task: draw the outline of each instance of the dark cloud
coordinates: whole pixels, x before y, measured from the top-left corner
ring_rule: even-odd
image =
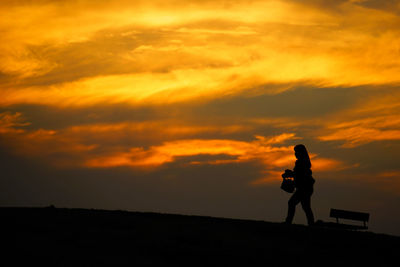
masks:
[[[311,122],[325,118],[334,120],[333,114],[350,109],[353,105],[363,103],[375,96],[389,95],[397,89],[389,86],[382,88],[365,87],[341,88],[318,88],[306,85],[294,87],[279,94],[269,94],[269,85],[260,88],[250,89],[242,94],[230,97],[219,98],[206,102],[194,103],[190,101],[177,104],[153,105],[105,104],[82,107],[62,107],[39,105],[15,105],[0,109],[0,113],[5,112],[19,112],[24,122],[30,123],[22,127],[29,131],[41,129],[54,130],[60,130],[75,126],[87,126],[100,124],[109,125],[121,123],[146,124],[132,138],[139,138],[143,141],[146,137],[158,139],[173,138],[173,136],[159,136],[155,133],[148,132],[157,125],[166,129],[170,127],[215,127],[210,131],[186,132],[186,138],[214,138],[253,139],[253,134],[272,135],[280,134],[283,129],[300,131],[301,135],[308,136],[304,130],[308,127],[321,127]],[[236,131],[222,130],[226,126],[244,126]],[[265,123],[255,123],[253,119],[266,119]],[[130,128],[126,127],[116,131],[127,130]],[[140,132],[144,133],[142,139]],[[221,131],[216,130],[221,126]],[[175,137],[181,138],[182,134]]]
[[[345,3],[350,2],[349,0],[283,0],[290,3],[297,3],[299,4],[311,6],[319,8],[326,10],[337,11],[340,6]]]
[[[388,0],[384,1],[376,0],[363,0],[365,1],[361,1],[358,3],[357,4],[362,6],[365,7],[374,9],[383,10],[396,13],[400,12],[400,4],[398,0]]]
[[[392,141],[384,141],[374,142],[350,149],[341,150],[337,155],[351,159],[356,159],[360,164],[356,171],[369,172],[373,172],[375,173],[381,171],[398,170],[399,168],[398,160],[397,160],[400,156],[400,141]]]
[[[306,86],[296,86],[279,94],[263,94],[255,96],[250,95],[246,97],[246,90],[243,94],[229,98],[217,99],[195,109],[199,114],[208,115],[211,117],[219,116],[224,117],[243,117],[247,118],[262,117],[289,117],[301,119],[302,118],[316,118],[351,107],[356,102],[370,95],[367,88],[324,88],[324,89]],[[265,85],[264,88],[256,88],[262,92],[264,90],[268,92],[269,85]]]
[[[103,123],[108,124],[130,121],[131,122],[140,122],[167,119],[169,114],[161,112],[154,107],[150,106],[135,106],[121,103],[123,104],[111,105],[96,105],[88,107],[62,107],[42,105],[15,105],[4,108],[0,108],[0,113],[8,111],[11,112],[21,112],[25,121],[30,122],[31,123],[23,128],[29,130],[46,129],[50,129],[57,130],[73,126]]]

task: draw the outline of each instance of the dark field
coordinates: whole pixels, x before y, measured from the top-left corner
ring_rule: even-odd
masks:
[[[241,220],[194,216],[119,211],[49,208],[0,208],[2,219],[1,232],[3,247],[2,266],[167,266],[290,266],[296,264],[303,264],[310,266],[399,266],[400,237],[396,237],[387,235],[328,228],[319,226],[311,227],[300,225],[288,225],[259,221]]]

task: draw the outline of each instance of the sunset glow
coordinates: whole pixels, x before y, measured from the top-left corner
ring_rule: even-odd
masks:
[[[26,184],[35,184],[35,172],[55,178],[70,172],[73,177],[105,176],[115,171],[119,176],[146,183],[144,191],[149,190],[163,177],[175,177],[182,187],[171,182],[180,193],[190,195],[196,184],[182,181],[199,173],[216,178],[223,188],[228,188],[217,178],[232,179],[232,188],[242,187],[248,190],[279,190],[280,175],[286,168],[293,168],[295,159],[292,147],[301,142],[309,149],[317,184],[321,181],[321,188],[345,186],[343,181],[348,179],[361,188],[360,199],[374,194],[382,208],[386,200],[400,204],[400,191],[387,188],[399,188],[400,124],[400,1],[357,0],[325,1],[314,0],[224,1],[171,0],[133,1],[6,0],[0,2],[0,141],[4,167],[27,164],[26,172],[15,176],[27,178]],[[1,187],[14,195],[25,195],[18,186],[8,188],[10,177],[4,180]],[[3,205],[31,204],[15,200],[1,199]],[[368,209],[367,201],[358,200],[361,209]],[[109,179],[107,183],[130,183],[129,179],[120,182]],[[320,209],[327,209],[328,201],[321,201]],[[75,185],[66,192],[74,192],[79,186]],[[359,177],[367,177],[361,187]],[[206,186],[197,189],[205,194]],[[222,196],[228,191],[221,190],[217,193]],[[69,203],[65,198],[59,203]]]

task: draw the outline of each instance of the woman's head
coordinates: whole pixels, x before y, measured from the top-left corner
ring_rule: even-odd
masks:
[[[303,144],[299,144],[294,147],[295,155],[298,160],[303,160],[310,163],[311,166],[311,164],[310,159],[306,148]]]

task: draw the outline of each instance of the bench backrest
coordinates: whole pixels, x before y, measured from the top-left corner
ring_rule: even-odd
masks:
[[[331,209],[330,212],[330,217],[338,218],[355,220],[360,221],[368,222],[369,220],[369,213],[356,212],[343,210],[335,209]]]

